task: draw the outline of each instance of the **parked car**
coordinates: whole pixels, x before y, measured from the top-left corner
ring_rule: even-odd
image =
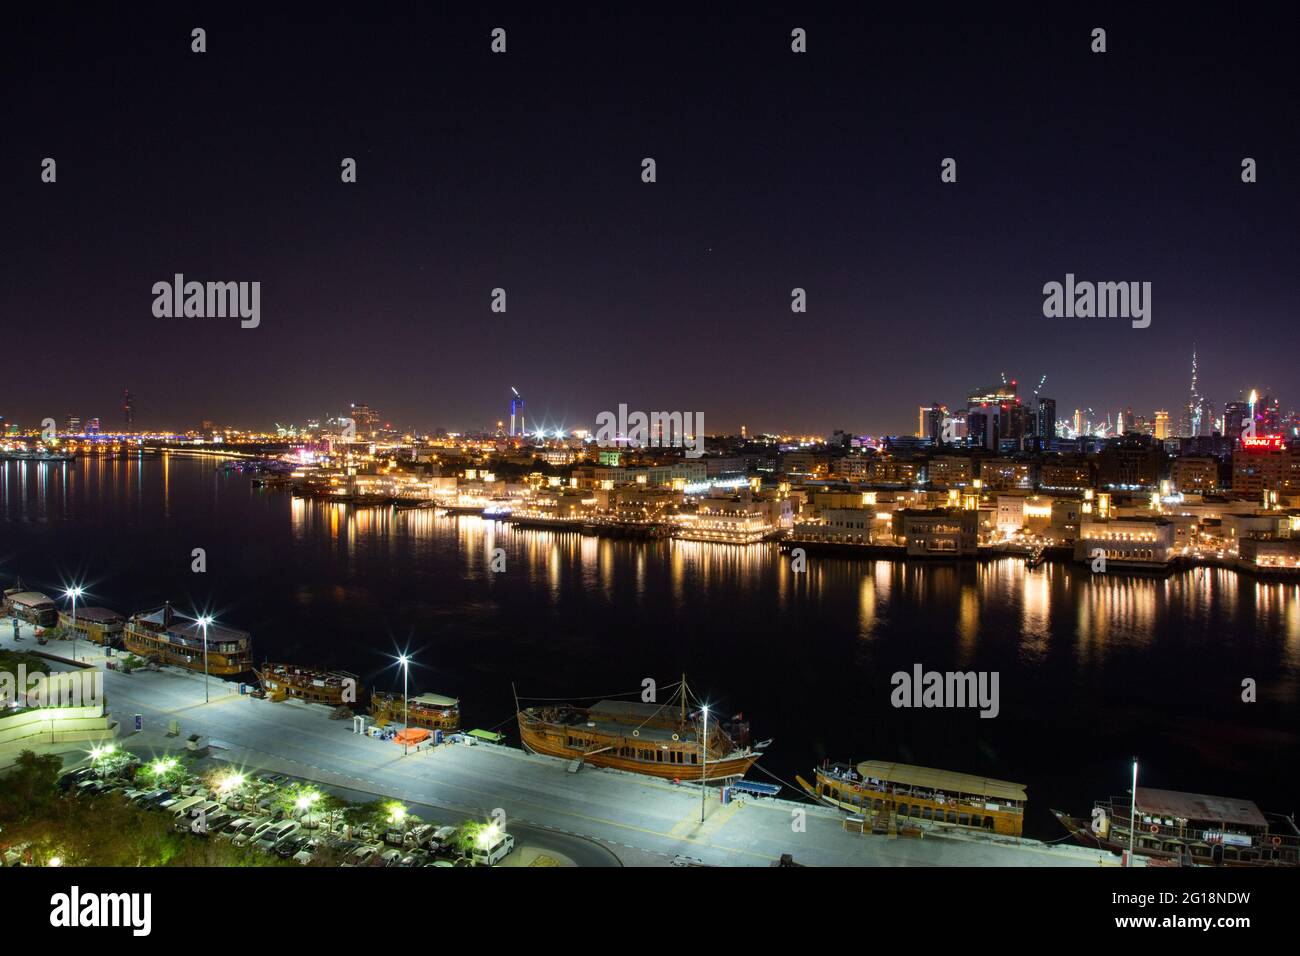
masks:
[[[297,851],[292,854],[292,859],[304,865],[311,863],[317,853],[328,844],[320,837],[309,837],[303,839],[299,845]]]
[[[296,821],[287,820],[276,822],[269,826],[256,838],[255,845],[263,851],[274,851],[281,842],[291,837],[301,829],[300,824]]]
[[[368,866],[379,851],[377,846],[367,844],[363,844],[348,854],[346,861],[341,866]]]
[[[429,857],[425,851],[421,850],[415,850],[409,852],[400,859],[395,865],[400,867],[407,868],[421,867],[428,861]]]
[[[58,787],[62,790],[66,792],[72,789],[82,782],[96,778],[95,771],[90,767],[85,767],[62,774],[58,780]]]
[[[235,836],[232,841],[235,846],[244,846],[260,838],[264,832],[277,822],[260,816],[250,824],[239,831]]]
[[[403,857],[402,851],[395,848],[390,848],[379,853],[377,857],[372,858],[372,861],[377,861],[376,865],[387,867],[398,865]]]
[[[307,847],[312,838],[300,830],[287,839],[281,841],[275,848],[276,855],[284,859],[290,859],[297,853]]]
[[[475,865],[486,866],[493,866],[515,849],[515,839],[513,835],[508,833],[501,833],[490,846],[484,847],[476,844],[471,852],[471,860]]]
[[[433,846],[439,850],[447,848],[456,832],[457,828],[453,826],[443,826],[436,829],[431,836],[430,841]]]
[[[233,841],[236,836],[245,829],[255,824],[255,819],[247,817],[239,817],[230,821],[215,834],[220,838]]]

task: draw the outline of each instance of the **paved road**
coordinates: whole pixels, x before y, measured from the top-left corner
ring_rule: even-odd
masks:
[[[634,774],[590,768],[569,774],[565,762],[492,745],[449,745],[403,756],[401,746],[352,733],[352,722],[330,720],[324,708],[292,702],[276,703],[238,695],[233,684],[212,680],[212,701],[205,704],[203,676],[174,671],[123,673],[107,671],[104,686],[114,716],[129,728],[135,713],[143,715],[146,733],[121,741],[132,747],[175,748],[177,742],[164,736],[169,720],[179,720],[182,738],[194,732],[211,738],[215,756],[327,784],[487,819],[500,808],[510,821],[548,830],[556,841],[566,836],[601,842],[630,864],[666,863],[680,853],[716,865],[769,865],[785,853],[810,865],[929,866],[1112,866],[1115,858],[1079,847],[930,837],[893,839],[845,833],[840,811],[808,804],[764,799],[721,805],[711,790],[703,823],[699,788],[683,787]],[[0,625],[0,644],[10,646],[6,628]]]

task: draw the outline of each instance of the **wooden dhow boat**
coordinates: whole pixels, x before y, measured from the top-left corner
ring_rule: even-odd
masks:
[[[459,702],[456,698],[430,693],[411,696],[405,702],[402,694],[374,691],[371,697],[370,713],[375,719],[383,723],[394,722],[416,727],[447,732],[459,730],[461,726]]]
[[[265,663],[260,669],[255,670],[263,691],[268,699],[274,701],[293,699],[332,706],[351,706],[357,703],[359,690],[358,678],[354,674],[284,663]]]
[[[1294,867],[1300,864],[1300,831],[1293,816],[1262,812],[1255,803],[1241,799],[1138,787],[1135,802],[1129,794],[1096,801],[1090,819],[1081,819],[1053,809],[1052,813],[1081,845],[1104,848],[1118,855],[1129,850],[1131,843],[1134,854],[1148,857],[1153,862],[1176,865]],[[1135,803],[1137,829],[1133,833],[1131,805]]]
[[[573,761],[572,770],[585,763],[680,781],[719,781],[743,777],[770,741],[751,746],[742,714],[729,721],[720,721],[692,699],[684,677],[670,698],[662,704],[620,699],[604,699],[586,706],[551,701],[519,707],[517,715],[522,744],[529,752]]]
[[[856,765],[827,763],[815,772],[815,785],[796,775],[796,780],[807,793],[819,801],[860,816],[875,831],[951,829],[1018,837],[1022,834],[1024,809],[1027,799],[1024,785],[975,775],[883,761],[864,761]]]

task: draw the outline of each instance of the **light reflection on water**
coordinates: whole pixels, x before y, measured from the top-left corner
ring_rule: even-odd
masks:
[[[29,586],[50,589],[68,569],[85,567],[100,587],[96,601],[123,611],[211,595],[231,623],[254,631],[256,653],[386,675],[394,640],[411,640],[424,663],[425,689],[458,693],[475,725],[490,726],[509,716],[511,680],[540,695],[635,689],[646,674],[667,680],[688,669],[701,687],[751,716],[760,735],[779,740],[767,763],[787,779],[821,759],[881,757],[1023,780],[1031,785],[1031,803],[1057,801],[1082,811],[1094,797],[1121,790],[1123,764],[1135,749],[1148,755],[1155,785],[1260,798],[1290,811],[1296,786],[1300,657],[1300,584],[1263,582],[1221,569],[1186,570],[1165,578],[1092,574],[1085,565],[1050,564],[1029,572],[1018,560],[910,565],[809,556],[806,573],[795,573],[776,548],[672,541],[639,542],[537,530],[423,510],[359,509],[251,489],[244,477],[216,474],[210,462],[169,456],[160,460],[81,460],[66,464],[0,463],[0,573],[22,573]],[[994,669],[1001,675],[1002,716],[990,722],[965,714],[891,710],[889,675],[918,663],[929,669]],[[1259,681],[1260,703],[1243,706],[1238,695],[1244,676]],[[209,575],[189,574],[190,549],[207,547]],[[505,549],[506,573],[491,572],[492,549]]]

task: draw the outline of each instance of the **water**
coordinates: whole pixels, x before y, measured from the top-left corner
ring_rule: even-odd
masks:
[[[725,714],[745,713],[757,738],[775,738],[761,766],[789,782],[824,759],[891,759],[1015,780],[1029,785],[1028,833],[1051,839],[1061,834],[1047,808],[1086,812],[1094,798],[1127,792],[1131,755],[1141,756],[1142,784],[1248,798],[1271,810],[1298,810],[1300,585],[1263,583],[1214,569],[1181,573],[1166,579],[1105,576],[1058,564],[1027,572],[1018,561],[917,566],[813,557],[807,574],[793,574],[776,550],[673,542],[637,543],[538,531],[421,511],[353,510],[252,488],[244,476],[218,474],[209,460],[173,456],[165,459],[0,464],[0,576],[21,573],[26,585],[53,593],[62,581],[85,580],[92,595],[82,601],[129,612],[171,600],[181,609],[209,608],[218,620],[253,632],[255,656],[350,669],[369,686],[401,690],[396,652],[413,653],[412,688],[459,696],[468,725],[514,732],[512,682],[528,697],[599,696],[638,689],[648,676],[667,686],[684,671],[697,694]],[[889,675],[920,663],[928,670],[985,670],[999,673],[1000,715],[982,720],[975,711],[893,709]],[[489,571],[491,547],[507,551],[506,573]],[[1241,702],[1242,679],[1257,681],[1258,703]],[[206,549],[207,573],[190,571],[194,548]]]

